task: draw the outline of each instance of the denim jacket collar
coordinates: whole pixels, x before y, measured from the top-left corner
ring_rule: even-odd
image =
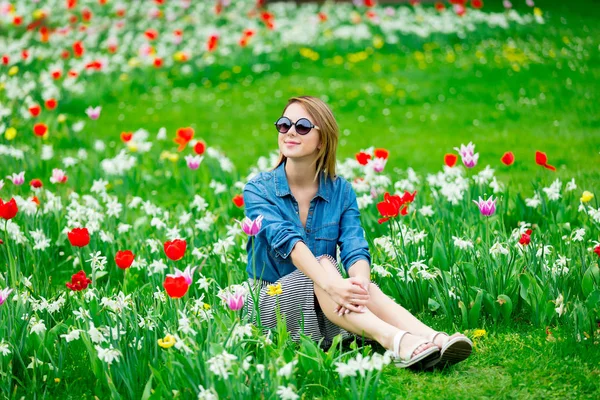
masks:
[[[278,197],[283,197],[287,195],[291,195],[291,190],[290,190],[285,171],[285,162],[282,162],[274,171],[275,190]],[[319,187],[316,195],[329,202],[329,187],[330,179],[327,179],[325,172],[321,172],[319,178]]]

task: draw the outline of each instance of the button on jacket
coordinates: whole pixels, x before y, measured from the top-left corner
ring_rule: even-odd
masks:
[[[285,171],[285,162],[274,170],[261,173],[251,179],[246,185],[243,192],[246,216],[253,220],[262,215],[262,228],[254,238],[254,247],[250,236],[247,244],[248,260],[247,270],[250,278],[273,282],[296,270],[291,260],[290,254],[296,242],[303,241],[315,256],[328,254],[335,258],[339,244],[341,261],[346,271],[358,260],[363,259],[370,263],[371,259],[361,222],[355,193],[350,184],[344,178],[337,176],[333,181],[322,172],[319,178],[319,187],[315,197],[311,200],[305,227],[303,227],[298,213],[299,207],[289,188]]]

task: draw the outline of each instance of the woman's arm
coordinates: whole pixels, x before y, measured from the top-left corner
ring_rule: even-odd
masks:
[[[368,304],[369,296],[366,290],[362,288],[357,278],[344,279],[335,271],[326,271],[303,241],[296,243],[291,253],[291,258],[294,265],[307,276],[317,285],[327,292],[338,305],[346,307],[348,310],[356,312],[363,312],[362,306]]]
[[[349,268],[348,272],[350,277],[354,277],[360,280],[364,289],[368,292],[368,288],[370,283],[370,267],[368,262],[364,259],[360,259]]]
[[[347,188],[344,196],[345,200],[344,208],[340,220],[340,233],[338,241],[340,248],[340,258],[346,270],[351,277],[359,276],[370,281],[370,263],[371,259],[368,246],[361,223],[359,211],[355,193],[351,185],[346,182]]]

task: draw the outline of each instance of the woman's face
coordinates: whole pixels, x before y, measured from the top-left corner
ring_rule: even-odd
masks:
[[[305,159],[316,158],[321,144],[318,130],[314,127],[307,135],[299,135],[296,131],[295,126],[292,126],[286,134],[278,133],[278,142],[281,153],[289,159]],[[294,123],[301,118],[306,118],[316,125],[314,120],[299,103],[293,103],[288,106],[283,115],[288,118]]]

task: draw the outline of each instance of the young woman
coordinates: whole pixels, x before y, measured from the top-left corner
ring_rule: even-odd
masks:
[[[251,288],[260,287],[259,296],[248,296],[247,309],[253,321],[258,321],[254,310],[254,300],[258,301],[258,309],[262,327],[274,328],[277,324],[275,311],[278,303],[292,340],[298,340],[301,332],[317,341],[322,339],[329,344],[334,336],[355,334],[376,340],[385,348],[393,352],[396,365],[403,368],[410,366],[427,368],[462,361],[470,355],[472,344],[465,336],[457,333],[451,336],[428,327],[382,292],[379,287],[370,282],[370,254],[361,223],[355,194],[350,184],[344,179],[335,175],[338,125],[331,111],[325,103],[315,97],[291,97],[276,124],[280,157],[277,167],[272,171],[260,173],[248,182],[244,190],[244,199],[247,217],[254,220],[262,215],[262,229],[247,246],[249,282]],[[350,278],[344,279],[337,268],[337,244],[340,249],[340,259]],[[275,296],[266,286],[281,283],[281,293]]]

